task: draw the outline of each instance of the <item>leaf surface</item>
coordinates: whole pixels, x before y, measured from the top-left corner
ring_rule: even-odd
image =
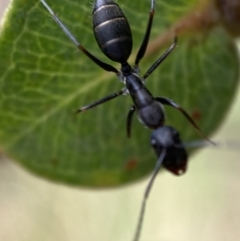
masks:
[[[13,1],[5,19],[0,38],[0,147],[3,152],[22,165],[35,173],[53,180],[75,185],[95,187],[107,187],[125,184],[139,179],[151,172],[157,159],[150,145],[150,130],[146,129],[134,117],[131,140],[126,138],[126,117],[132,102],[130,96],[122,96],[105,104],[75,116],[73,111],[78,108],[119,90],[123,87],[114,74],[105,72],[93,63],[75,47],[51,18],[40,2],[33,0],[17,0]],[[208,135],[215,131],[226,116],[235,94],[239,72],[239,63],[235,44],[222,27],[217,27],[206,33],[191,33],[180,36],[178,46],[168,58],[147,80],[147,87],[156,96],[166,96],[176,101],[197,121],[204,133]],[[88,0],[80,1],[47,0],[49,4],[79,41],[94,55],[118,68],[118,64],[110,62],[100,51],[94,38],[91,23],[91,7]],[[197,1],[171,0],[167,1],[157,1],[151,39],[154,39],[196,6]],[[133,62],[146,27],[150,5],[150,1],[130,1],[122,0],[118,2],[127,16],[133,32],[134,46],[130,63]],[[194,140],[200,138],[195,130],[179,112],[166,107],[167,117],[166,124],[174,126],[179,130],[184,141]],[[158,50],[145,56],[140,65],[142,75],[170,44],[165,46],[160,46]]]

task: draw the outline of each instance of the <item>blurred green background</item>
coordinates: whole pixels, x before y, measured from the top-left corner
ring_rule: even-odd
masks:
[[[0,241],[36,241],[40,240],[49,241],[83,240],[92,241],[98,240],[105,241],[132,240],[136,225],[143,193],[148,179],[126,187],[108,190],[84,190],[56,184],[41,179],[30,174],[3,156],[0,156]],[[167,172],[161,173],[155,183],[147,205],[146,215],[141,237],[142,241],[223,241],[227,240],[234,241],[240,240],[240,149],[240,145],[227,148],[207,148],[191,158],[188,171],[183,177],[176,177]],[[221,141],[232,140],[240,141],[240,131],[239,127],[240,119],[240,95],[238,95],[235,102],[222,126],[212,139]],[[8,0],[0,0],[0,15],[1,17],[7,4]]]

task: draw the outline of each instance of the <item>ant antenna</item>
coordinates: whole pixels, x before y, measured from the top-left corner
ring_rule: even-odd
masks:
[[[151,190],[153,183],[158,172],[160,168],[166,154],[166,149],[165,147],[162,151],[160,156],[157,162],[153,171],[152,177],[151,178],[146,188],[143,199],[141,209],[135,234],[133,241],[138,241],[140,237],[140,235],[142,228],[143,221],[146,205],[147,199]]]

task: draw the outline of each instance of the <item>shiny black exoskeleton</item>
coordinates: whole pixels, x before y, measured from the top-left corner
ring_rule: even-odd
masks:
[[[162,164],[164,167],[176,175],[182,175],[186,170],[187,166],[187,162],[188,156],[184,146],[181,141],[179,134],[177,130],[170,126],[163,126],[153,131],[151,137],[151,144],[154,149],[157,156],[160,157],[161,153],[165,150],[165,155]]]
[[[132,50],[132,36],[130,27],[128,22],[124,14],[121,9],[116,3],[111,0],[105,0],[103,1],[96,1],[94,5],[92,14],[93,18],[93,28],[95,37],[99,46],[102,51],[107,57],[113,61],[117,62],[122,63],[126,62],[130,55]]]
[[[125,85],[123,89],[119,91],[78,109],[77,112],[82,112],[113,99],[121,95],[125,95],[130,94],[134,103],[129,112],[127,118],[127,136],[130,137],[131,133],[131,124],[133,115],[136,110],[139,119],[147,128],[156,129],[164,125],[165,115],[162,105],[168,105],[177,109],[183,113],[183,114],[193,126],[201,132],[199,128],[188,114],[177,104],[168,98],[162,97],[153,97],[149,90],[145,87],[145,82],[147,78],[163,61],[172,51],[176,46],[177,42],[177,38],[175,38],[173,43],[170,47],[149,69],[140,79],[139,75],[139,69],[138,65],[145,53],[148,43],[154,15],[154,9],[155,1],[151,0],[151,5],[148,23],[143,40],[136,57],[134,66],[132,68],[127,61],[132,51],[132,36],[130,27],[126,17],[117,3],[111,0],[99,0],[95,1],[92,14],[94,35],[99,46],[103,53],[110,59],[121,64],[121,70],[119,71],[114,67],[98,59],[85,49],[75,38],[71,33],[54,13],[44,0],[40,0],[50,13],[54,19],[69,38],[78,48],[100,67],[106,71],[114,72],[117,76]]]

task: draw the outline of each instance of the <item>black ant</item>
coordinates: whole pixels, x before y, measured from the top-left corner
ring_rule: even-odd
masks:
[[[121,70],[119,71],[114,67],[98,59],[85,49],[76,39],[60,20],[44,0],[40,0],[47,9],[53,18],[72,42],[97,65],[106,71],[114,72],[120,80],[125,84],[124,88],[90,104],[80,108],[75,112],[79,113],[82,112],[113,99],[121,95],[126,95],[130,94],[134,103],[129,112],[127,118],[126,128],[128,137],[131,137],[131,125],[134,112],[137,111],[139,120],[147,127],[151,129],[156,129],[164,125],[165,119],[165,114],[162,105],[168,105],[179,110],[196,129],[203,135],[200,129],[191,117],[175,102],[165,97],[153,97],[149,90],[145,86],[145,82],[147,78],[166,58],[174,49],[177,44],[177,38],[175,37],[174,41],[167,51],[153,64],[143,76],[142,79],[139,75],[140,70],[138,66],[145,53],[148,43],[154,15],[155,1],[151,0],[151,6],[149,16],[148,23],[143,40],[136,57],[134,66],[132,68],[127,61],[132,51],[132,35],[130,27],[126,17],[117,3],[111,0],[98,0],[94,2],[92,15],[94,35],[99,46],[103,53],[110,59],[121,64]]]

